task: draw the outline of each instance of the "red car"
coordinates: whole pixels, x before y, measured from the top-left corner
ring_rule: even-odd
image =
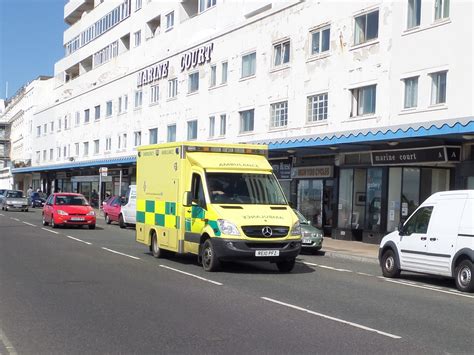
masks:
[[[106,223],[110,225],[112,221],[119,222],[119,218],[121,211],[121,200],[119,196],[111,196],[113,197],[109,198],[103,206],[103,211]]]
[[[80,226],[84,225],[88,225],[89,229],[94,229],[96,225],[96,215],[93,209],[82,194],[72,193],[54,193],[48,197],[43,208],[43,225],[51,224],[54,229],[59,226],[72,225],[76,225]]]

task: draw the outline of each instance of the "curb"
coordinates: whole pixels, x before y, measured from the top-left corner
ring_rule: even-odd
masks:
[[[322,251],[326,257],[327,256],[333,258],[337,258],[356,261],[373,264],[379,264],[378,258],[368,257],[357,255],[347,254],[339,252],[332,251],[328,251],[323,249]]]

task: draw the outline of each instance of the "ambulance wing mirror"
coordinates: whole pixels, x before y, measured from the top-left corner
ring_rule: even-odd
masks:
[[[186,207],[188,207],[192,205],[192,196],[191,191],[186,191],[185,193],[184,191],[183,204]]]

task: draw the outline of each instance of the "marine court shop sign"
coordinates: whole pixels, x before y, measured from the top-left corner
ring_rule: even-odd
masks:
[[[181,64],[180,62],[181,71],[188,70],[197,66],[197,65],[201,65],[207,63],[211,61],[211,54],[213,50],[213,43],[209,44],[188,52],[181,57]]]
[[[401,165],[419,163],[435,163],[458,162],[460,161],[461,148],[452,146],[440,146],[442,147],[419,148],[384,151],[371,151],[372,165]]]
[[[144,69],[138,73],[137,82],[137,88],[154,82],[167,77],[169,70],[169,61],[164,61],[166,62],[156,64]]]

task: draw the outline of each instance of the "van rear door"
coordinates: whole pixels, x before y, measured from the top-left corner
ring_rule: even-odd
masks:
[[[438,274],[451,276],[451,261],[456,252],[456,246],[460,223],[463,213],[466,201],[465,196],[451,195],[439,200],[431,219],[428,234],[427,244],[433,270]]]

